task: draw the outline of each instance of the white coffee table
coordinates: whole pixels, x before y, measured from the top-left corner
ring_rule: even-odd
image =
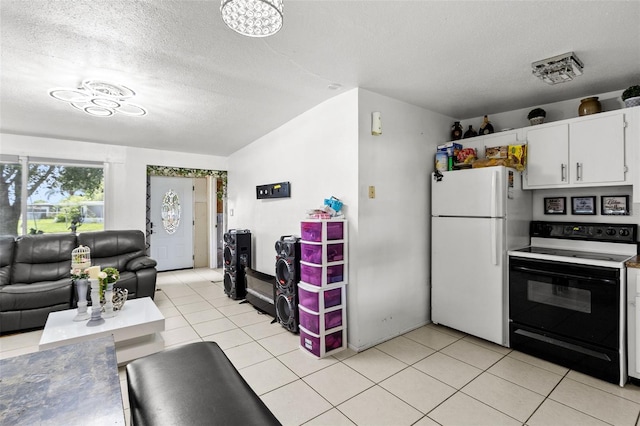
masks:
[[[164,341],[159,333],[165,329],[164,317],[150,297],[128,300],[114,318],[104,318],[104,323],[94,326],[88,326],[88,321],[73,322],[73,318],[77,315],[77,309],[73,309],[49,313],[39,345],[40,350],[52,348],[105,336],[112,335],[115,342],[117,363],[121,365],[138,358],[160,351],[164,349]]]

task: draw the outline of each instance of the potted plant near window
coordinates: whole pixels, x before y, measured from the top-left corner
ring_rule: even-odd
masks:
[[[640,85],[634,85],[624,90],[621,97],[625,104],[625,107],[629,108],[636,106],[640,106]]]
[[[535,125],[543,123],[546,116],[546,112],[544,109],[540,108],[535,108],[529,112],[527,117],[529,120],[531,125]]]

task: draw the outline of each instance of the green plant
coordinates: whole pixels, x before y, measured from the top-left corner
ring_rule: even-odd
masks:
[[[546,112],[544,109],[540,108],[535,108],[529,112],[527,117],[529,120],[533,118],[540,117],[546,117]]]
[[[640,97],[640,85],[633,85],[635,86],[630,86],[630,87],[623,91],[621,97],[623,101],[630,98],[636,97]]]

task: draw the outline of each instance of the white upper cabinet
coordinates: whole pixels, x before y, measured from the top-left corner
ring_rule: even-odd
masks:
[[[602,117],[598,117],[570,124],[569,153],[571,173],[571,183],[578,185],[584,185],[618,183],[624,183],[626,172],[625,160],[624,115],[619,114]]]
[[[569,173],[568,169],[569,159],[569,128],[568,124],[559,124],[536,128],[532,128],[526,132],[527,148],[527,168],[525,184],[525,188],[530,187],[534,188],[549,187],[555,187],[568,184],[569,180]]]
[[[626,167],[625,122],[624,110],[578,118],[527,129],[525,135],[528,144],[526,177],[524,187],[531,189],[590,186],[622,185],[631,183],[631,179]]]

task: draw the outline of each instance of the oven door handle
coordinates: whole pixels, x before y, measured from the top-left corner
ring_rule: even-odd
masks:
[[[589,281],[603,283],[613,284],[614,286],[618,281],[604,278],[596,278],[571,274],[563,273],[558,273],[546,271],[538,269],[520,266],[515,266],[511,265],[511,270],[527,273],[543,275],[552,277],[565,278],[569,278],[578,279],[584,281]]]

